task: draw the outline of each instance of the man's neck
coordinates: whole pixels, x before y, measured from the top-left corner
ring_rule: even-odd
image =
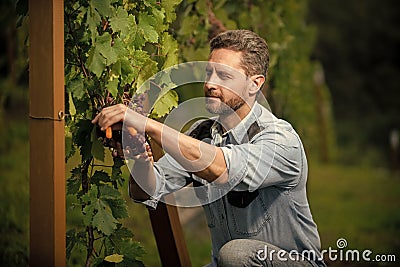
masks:
[[[219,120],[223,127],[225,131],[228,131],[233,128],[241,122],[247,115],[251,111],[251,107],[246,103],[245,103],[238,109],[236,111],[229,114],[223,114],[219,116]]]

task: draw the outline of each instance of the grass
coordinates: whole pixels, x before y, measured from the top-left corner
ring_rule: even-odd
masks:
[[[29,157],[28,134],[28,127],[25,120],[23,123],[10,120],[4,123],[0,135],[0,164],[0,231],[0,266],[27,266],[28,262],[29,222],[29,166],[28,161]]]
[[[309,199],[314,218],[318,225],[322,241],[322,248],[336,248],[336,241],[340,238],[346,238],[348,245],[347,249],[370,250],[375,254],[396,254],[396,258],[400,260],[400,175],[391,173],[385,169],[358,166],[315,165],[311,163],[308,190]]]
[[[347,240],[349,249],[370,249],[375,254],[396,254],[398,262],[400,258],[400,176],[392,174],[386,170],[369,166],[347,166],[331,164],[323,165],[314,162],[310,163],[310,171],[308,187],[308,194],[314,218],[318,225],[323,248],[336,248],[336,242],[340,237]],[[28,132],[27,121],[14,121],[10,120],[0,133],[1,142],[0,147],[0,214],[1,218],[0,223],[0,266],[27,266],[29,239],[29,161]],[[141,242],[147,253],[143,258],[144,263],[150,267],[160,266],[159,259],[146,208],[138,204],[128,202],[130,218],[123,223],[131,228],[135,235],[135,239]],[[202,213],[184,224],[184,233],[193,267],[201,266],[209,262],[211,249],[209,233]],[[330,266],[343,266],[343,263],[330,263]],[[357,266],[365,266],[364,262]],[[75,217],[74,222],[80,222]],[[356,266],[354,264],[345,266]]]

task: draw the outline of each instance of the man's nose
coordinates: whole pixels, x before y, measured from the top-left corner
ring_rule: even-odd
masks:
[[[204,84],[204,86],[208,91],[213,90],[217,89],[216,88],[216,84],[215,83],[210,81],[211,80],[207,80]]]
[[[212,90],[217,88],[219,83],[218,80],[218,79],[217,75],[213,72],[210,76],[207,77],[205,82],[205,86],[208,90]]]

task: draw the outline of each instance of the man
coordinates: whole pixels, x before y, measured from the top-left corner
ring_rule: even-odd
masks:
[[[165,150],[166,155],[154,164],[145,154],[138,157],[131,172],[135,179],[131,179],[129,191],[132,198],[154,207],[162,196],[190,184],[203,189],[197,191],[197,196],[202,202],[211,232],[213,251],[211,266],[325,266],[320,255],[320,241],[316,226],[312,218],[306,195],[307,161],[300,139],[289,123],[276,118],[256,101],[256,97],[265,81],[268,69],[269,58],[268,47],[265,41],[253,32],[245,30],[234,30],[221,33],[210,41],[211,50],[206,70],[206,79],[204,86],[207,110],[217,116],[213,119],[201,121],[192,127],[187,135],[178,132],[156,121],[144,117],[120,104],[102,110],[93,121],[104,130],[114,124],[123,121],[125,125],[146,133]]]

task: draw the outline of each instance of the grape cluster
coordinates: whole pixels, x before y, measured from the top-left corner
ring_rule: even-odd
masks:
[[[125,135],[124,143],[125,147],[122,147],[122,125],[120,126],[121,130],[112,130],[112,138],[107,138],[103,131],[100,131],[98,126],[97,132],[100,139],[105,147],[110,147],[113,157],[130,158],[140,155],[144,158],[146,158],[152,155],[150,147],[146,140],[145,134],[138,132],[133,127],[127,127],[127,129],[124,129],[124,137]],[[145,96],[143,94],[137,95],[132,96],[125,92],[123,103],[136,112],[140,114],[145,116],[147,115],[144,109]]]
[[[124,148],[125,152],[125,156],[131,157],[136,156],[142,154],[146,151],[146,139],[144,135],[140,133],[138,133],[134,135],[128,135],[126,143],[129,144]]]
[[[125,156],[131,157],[136,156],[142,154],[148,150],[146,139],[145,135],[136,131],[136,130],[132,128],[128,128],[127,138],[125,139],[126,147],[124,148],[125,152]],[[134,95],[130,102],[129,107],[136,112],[144,116],[146,116],[144,109],[145,96],[142,94],[138,95]]]
[[[145,95],[143,94],[135,95],[137,94],[135,94],[132,99],[130,103],[129,107],[138,113],[144,116],[146,116],[147,115],[145,111],[144,110],[144,103],[146,99]]]

